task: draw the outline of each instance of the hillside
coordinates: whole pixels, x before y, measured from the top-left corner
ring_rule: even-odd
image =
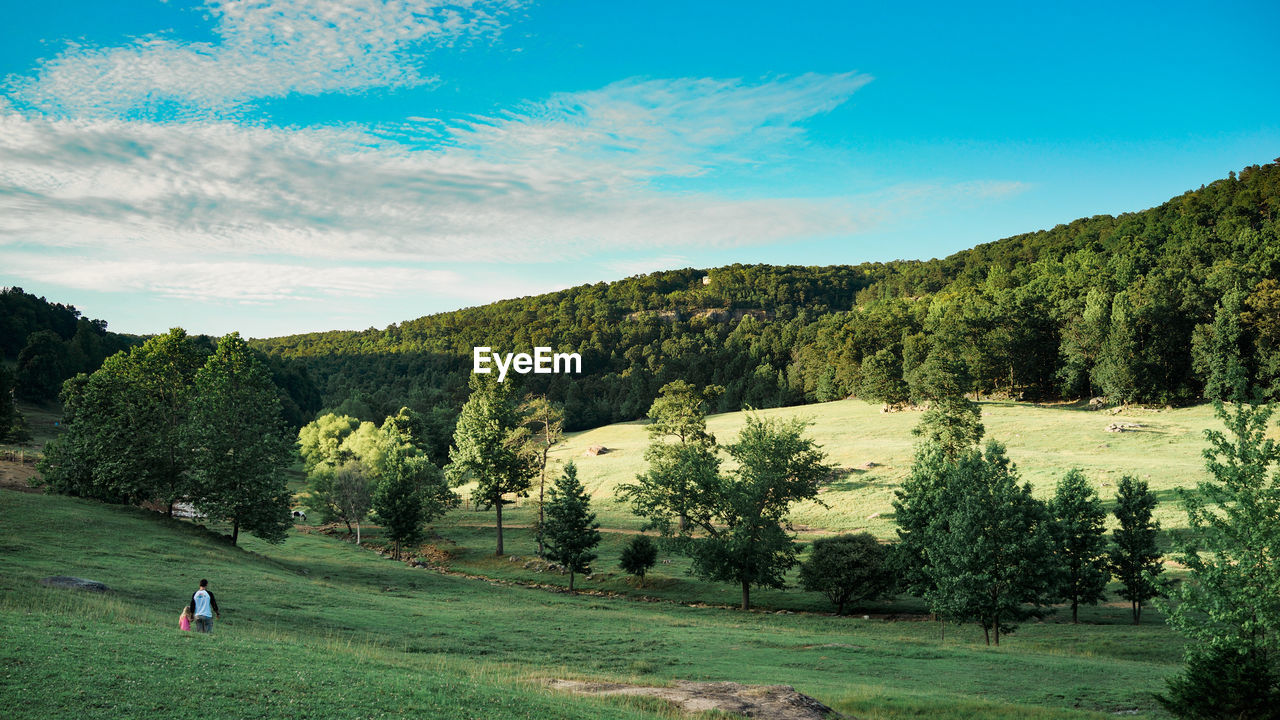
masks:
[[[1106,395],[1114,404],[1186,404],[1223,394],[1211,357],[1238,356],[1252,383],[1274,398],[1280,386],[1280,220],[1280,164],[1250,167],[1141,212],[1098,216],[992,242],[941,259],[824,267],[735,266],[662,272],[409,320],[380,330],[316,333],[257,341],[271,355],[298,359],[311,371],[328,408],[374,421],[405,405],[436,417],[440,446],[464,395],[472,346],[484,345],[510,351],[541,345],[582,353],[585,374],[571,382],[560,376],[526,376],[525,388],[564,403],[571,430],[641,418],[662,385],[674,379],[724,386],[717,410],[784,406],[856,396],[897,403],[915,394],[913,371],[935,347],[958,347],[972,377],[970,391],[976,395],[1052,401]]]
[[[0,683],[5,689],[6,717],[279,717],[311,718],[401,716],[512,718],[672,717],[655,701],[582,698],[554,693],[540,685],[544,678],[562,677],[662,684],[678,678],[788,684],[851,716],[866,718],[1084,718],[1122,711],[1140,717],[1158,716],[1149,693],[1178,668],[1179,642],[1162,623],[1125,626],[1122,613],[1097,625],[1030,624],[1004,647],[986,648],[974,628],[951,629],[940,643],[935,624],[741,612],[559,594],[446,576],[396,563],[324,535],[296,533],[280,547],[249,539],[243,548],[230,548],[202,529],[143,511],[68,498],[0,491],[0,510],[6,519],[0,563]],[[178,632],[176,614],[200,577],[208,577],[224,612],[210,638]],[[39,578],[66,573],[105,582],[114,589],[103,596],[40,587]]]

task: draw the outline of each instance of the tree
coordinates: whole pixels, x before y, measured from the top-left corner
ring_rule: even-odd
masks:
[[[527,496],[535,468],[530,455],[524,449],[516,432],[519,418],[512,403],[510,385],[498,383],[487,375],[473,375],[470,380],[471,394],[459,416],[454,436],[454,447],[450,452],[449,477],[458,484],[473,480],[476,484],[471,497],[473,502],[484,509],[494,508],[496,512],[497,544],[495,555],[504,555],[503,540],[502,511],[506,495]]]
[[[1105,527],[1106,512],[1097,494],[1080,470],[1074,468],[1058,483],[1055,495],[1048,505],[1053,524],[1054,549],[1061,574],[1057,593],[1060,598],[1071,603],[1072,623],[1078,623],[1078,608],[1080,604],[1096,604],[1105,598],[1105,587],[1111,576],[1106,550]]]
[[[656,564],[658,547],[647,535],[638,534],[622,549],[619,567],[629,574],[637,578],[640,585],[643,586],[645,574]]]
[[[355,417],[327,413],[299,429],[299,450],[303,460],[305,469],[309,472],[323,464],[335,467],[354,457],[349,450],[343,450],[343,442],[360,427],[360,421]]]
[[[922,438],[924,443],[937,445],[948,456],[954,458],[978,444],[984,433],[980,407],[966,398],[965,394],[972,383],[967,364],[961,360],[957,351],[941,343],[932,349],[921,366],[915,372],[915,393],[920,401],[928,401],[929,407],[912,433]]]
[[[4,364],[0,362],[0,441],[6,440],[10,434],[16,418],[20,414],[16,407],[14,395],[15,377]]]
[[[1245,698],[1280,698],[1280,564],[1273,553],[1280,536],[1280,444],[1266,436],[1273,407],[1236,404],[1230,409],[1216,402],[1216,415],[1226,425],[1229,435],[1216,430],[1205,431],[1210,447],[1203,452],[1211,479],[1200,483],[1194,492],[1182,492],[1189,528],[1178,544],[1190,577],[1179,586],[1178,603],[1171,606],[1169,622],[1189,639],[1188,666],[1181,678],[1169,684],[1175,712],[1189,718],[1197,700],[1217,707],[1215,718],[1226,716],[1252,718],[1274,717],[1274,703],[1250,710],[1251,700],[1228,696],[1227,691],[1243,693]],[[1231,658],[1225,665],[1205,661],[1215,659]]]
[[[1115,514],[1120,526],[1113,534],[1113,545],[1109,555],[1111,571],[1122,586],[1117,594],[1130,601],[1134,625],[1139,624],[1144,603],[1160,595],[1161,589],[1158,577],[1163,571],[1162,555],[1156,543],[1160,528],[1158,522],[1152,519],[1152,512],[1156,504],[1156,498],[1150,491],[1146,482],[1125,475],[1118,484]]]
[[[423,506],[417,474],[412,467],[404,467],[402,471],[390,473],[379,482],[373,496],[373,506],[389,540],[393,543],[393,554],[396,559],[400,559],[402,546],[416,544],[422,538]]]
[[[570,461],[550,490],[546,513],[546,525],[545,529],[548,556],[569,570],[569,591],[573,593],[575,572],[589,572],[589,563],[598,556],[592,551],[600,542],[599,524],[595,520],[596,516],[589,508],[589,498],[578,479],[576,465]]]
[[[1209,399],[1225,401],[1242,402],[1248,400],[1249,373],[1245,363],[1250,354],[1244,342],[1243,320],[1245,293],[1236,286],[1226,292],[1217,307],[1213,322],[1208,328],[1207,335],[1196,335],[1192,350],[1205,382],[1204,396]]]
[[[232,544],[236,543],[242,528],[269,542],[283,542],[292,524],[290,510],[292,495],[287,486],[287,470],[295,457],[291,433],[282,417],[278,391],[264,366],[237,332],[219,339],[217,349],[195,376],[190,414],[184,432],[191,451],[192,492],[196,507],[210,517],[227,519],[232,525]]]
[[[350,535],[354,522],[357,545],[360,541],[360,525],[372,507],[373,483],[365,466],[353,458],[336,468],[320,465],[310,475],[310,490],[313,501],[323,511],[326,521],[338,520],[346,523]]]
[[[64,433],[47,447],[42,471],[51,487],[60,492],[108,501],[135,504],[152,500],[163,505],[171,516],[175,502],[191,494],[191,447],[186,432],[195,376],[205,363],[206,352],[179,327],[164,335],[153,337],[140,346],[111,356],[91,375],[80,375],[64,384]]]
[[[912,584],[923,593],[933,613],[954,622],[974,621],[983,627],[988,643],[999,644],[1000,634],[1015,631],[1018,621],[1041,615],[1053,587],[1052,541],[1046,505],[1032,497],[1030,484],[1017,485],[1017,472],[1000,444],[989,440],[984,451],[971,448],[952,460],[939,446],[925,446],[918,454],[912,476],[899,493],[895,506],[906,525],[901,531],[906,544],[917,553]]]
[[[878,598],[890,592],[895,580],[890,564],[890,547],[881,544],[871,533],[858,533],[814,540],[810,558],[800,566],[799,579],[801,586],[807,591],[824,593],[836,607],[838,615],[843,615],[847,603]]]
[[[797,420],[782,422],[749,414],[737,441],[726,449],[738,466],[729,477],[718,475],[719,459],[711,448],[701,444],[677,445],[663,458],[670,461],[670,470],[681,478],[679,488],[696,488],[696,492],[667,493],[661,486],[639,484],[627,489],[635,510],[662,528],[666,535],[677,535],[677,547],[693,560],[693,572],[703,579],[741,584],[743,610],[750,610],[750,587],[785,587],[785,574],[796,562],[797,550],[787,517],[793,503],[815,498],[821,481],[830,475],[831,468],[823,462],[825,455],[812,440],[804,436],[805,423]],[[669,518],[682,512],[689,522],[684,528],[673,528]]]
[[[882,402],[888,405],[899,405],[909,400],[909,390],[903,378],[902,360],[889,348],[882,348],[862,361],[862,381],[860,391],[865,398]]]
[[[31,334],[26,345],[18,355],[16,378],[17,394],[26,399],[36,401],[50,400],[57,396],[60,385],[67,372],[68,361],[66,344],[58,334],[51,330],[41,330]]]
[[[537,554],[541,558],[544,554],[544,535],[543,530],[544,520],[545,484],[549,453],[553,447],[563,441],[564,412],[562,407],[548,401],[546,395],[530,396],[519,408],[522,418],[521,427],[526,431],[525,440],[528,451],[534,456],[539,477],[538,516],[536,531],[538,546]]]
[[[721,390],[716,386],[699,391],[680,379],[664,386],[647,414],[651,421],[646,429],[651,440],[644,454],[649,466],[647,471],[637,476],[637,481],[620,487],[622,498],[630,500],[636,513],[650,519],[650,525],[670,534],[671,519],[678,519],[678,532],[686,532],[699,497],[719,486],[719,459],[716,455],[716,439],[706,428],[706,406]]]

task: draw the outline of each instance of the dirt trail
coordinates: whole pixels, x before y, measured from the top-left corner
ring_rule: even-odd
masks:
[[[39,475],[33,464],[25,464],[0,460],[0,487],[21,492],[38,493],[43,491],[39,488],[32,488],[27,481]]]
[[[635,695],[657,697],[668,701],[687,712],[721,711],[764,720],[834,720],[845,717],[811,697],[799,693],[787,685],[762,686],[741,684],[732,682],[703,682],[681,681],[670,687],[637,686],[614,683],[603,683],[554,679],[548,682],[550,688],[580,694],[605,695]]]

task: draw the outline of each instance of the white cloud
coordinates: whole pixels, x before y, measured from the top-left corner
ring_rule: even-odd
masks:
[[[730,199],[711,193],[669,193],[654,188],[653,180],[723,169],[741,161],[726,150],[762,141],[756,136],[796,134],[795,121],[843,100],[862,83],[851,76],[806,76],[757,84],[678,80],[619,83],[574,101],[568,95],[497,119],[490,118],[400,142],[366,128],[272,129],[212,121],[172,124],[141,121],[49,119],[15,112],[0,113],[0,244],[109,248],[125,254],[186,251],[372,260],[443,260],[531,262],[584,257],[606,247],[728,247],[858,231],[870,221],[871,213],[846,199]],[[783,152],[785,144],[774,140],[763,152]]]
[[[10,79],[11,94],[30,107],[66,116],[189,117],[236,111],[257,98],[283,97],[291,93],[312,94],[422,85],[433,80],[418,67],[422,52],[477,38],[493,37],[503,29],[503,18],[523,0],[207,0],[208,13],[215,19],[216,42],[190,42],[162,36],[148,36],[119,47],[93,47],[70,44],[60,55],[44,63],[34,77]]]

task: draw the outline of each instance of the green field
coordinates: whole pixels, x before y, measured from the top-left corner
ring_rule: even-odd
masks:
[[[665,557],[640,589],[615,567],[621,546],[642,524],[613,499],[613,490],[643,467],[644,425],[628,423],[572,435],[555,457],[577,461],[606,531],[595,573],[579,596],[527,585],[564,586],[566,577],[524,568],[534,550],[529,499],[508,512],[507,557],[493,557],[493,513],[460,508],[434,524],[428,542],[456,575],[409,567],[325,533],[296,533],[280,547],[249,538],[233,549],[205,528],[133,509],[0,489],[0,684],[12,717],[238,716],[243,717],[671,717],[674,713],[655,699],[601,699],[562,695],[541,687],[545,678],[570,677],[660,684],[678,679],[710,679],[762,684],[788,684],[856,718],[1078,717],[1126,711],[1161,717],[1152,696],[1181,665],[1181,641],[1152,610],[1140,626],[1130,626],[1125,602],[1084,609],[1078,627],[1057,616],[1025,625],[999,648],[984,647],[977,627],[940,626],[919,619],[920,604],[910,598],[861,606],[849,617],[832,617],[822,597],[794,589],[753,593],[761,611],[746,613],[718,606],[736,603],[738,589],[699,581],[687,574],[684,560]],[[988,435],[1008,442],[1010,454],[1043,497],[1068,467],[1082,467],[1110,502],[1115,481],[1125,473],[1147,478],[1162,500],[1158,515],[1168,528],[1184,524],[1172,493],[1201,479],[1203,430],[1216,424],[1208,407],[1112,414],[1072,408],[983,403]],[[893,536],[890,499],[909,467],[915,413],[884,414],[866,403],[848,401],[764,412],[769,415],[808,417],[835,465],[853,469],[821,494],[828,507],[802,505],[794,515],[803,536],[865,528],[885,538]],[[176,614],[200,577],[209,577],[226,613],[212,638],[176,632]],[[115,589],[102,597],[39,587],[38,578],[59,573],[105,581]],[[742,415],[712,416],[710,426],[722,442],[733,440]],[[1144,424],[1138,432],[1114,434],[1103,429],[1116,420]],[[594,444],[611,450],[594,458],[583,453]],[[381,542],[378,528],[369,527],[369,546]]]

